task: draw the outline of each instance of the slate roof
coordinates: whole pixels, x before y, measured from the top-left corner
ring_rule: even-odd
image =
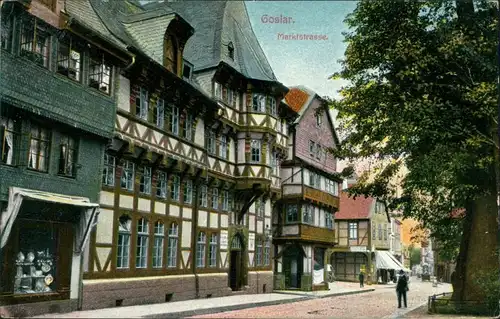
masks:
[[[357,196],[355,200],[353,197],[349,197],[347,192],[340,192],[340,206],[339,211],[335,213],[335,219],[369,219],[371,211],[372,205],[375,201],[375,199],[371,197]]]

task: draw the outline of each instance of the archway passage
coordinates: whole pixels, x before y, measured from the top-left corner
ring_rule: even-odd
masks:
[[[292,245],[287,248],[283,255],[283,270],[285,277],[285,289],[301,289],[301,280],[303,272],[304,260],[304,255],[303,250],[300,246]]]
[[[243,264],[244,260],[243,255],[244,249],[243,240],[239,234],[234,236],[231,242],[230,255],[230,271],[229,276],[230,282],[230,286],[233,291],[237,291],[241,289],[243,280],[243,268],[244,270]]]

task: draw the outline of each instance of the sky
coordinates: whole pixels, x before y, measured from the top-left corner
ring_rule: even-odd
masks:
[[[343,58],[346,46],[342,32],[349,30],[343,22],[347,14],[351,13],[356,7],[356,1],[246,1],[247,10],[255,33],[278,80],[286,86],[303,85],[318,93],[318,95],[338,98],[338,90],[347,82],[340,80],[328,80],[328,76],[341,69],[338,60]],[[323,39],[307,40],[286,39],[284,35],[303,34],[323,36]]]

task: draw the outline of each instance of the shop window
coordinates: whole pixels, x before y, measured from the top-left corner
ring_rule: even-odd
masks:
[[[227,190],[223,190],[222,193],[222,210],[224,211],[228,211],[229,209],[229,192]]]
[[[201,185],[200,192],[200,206],[204,207],[208,207],[208,189],[207,185]]]
[[[16,165],[18,162],[18,158],[20,154],[19,145],[21,135],[19,131],[19,123],[12,119],[8,118],[0,118],[0,159],[1,163],[8,165]]]
[[[290,223],[293,222],[298,222],[298,206],[296,205],[287,205],[286,208],[286,222]]]
[[[220,154],[219,154],[223,159],[227,159],[228,147],[227,136],[223,135],[222,135],[220,139]]]
[[[1,21],[0,30],[0,48],[4,50],[9,50],[10,52],[12,42],[13,30],[13,20],[12,16],[7,16],[9,17],[2,17]]]
[[[216,267],[217,265],[218,238],[217,234],[213,233],[210,238],[209,260],[209,267]]]
[[[200,268],[201,268],[205,267],[206,241],[206,236],[204,232],[199,232],[197,237],[196,258],[196,266]]]
[[[115,182],[115,175],[116,159],[115,157],[105,153],[104,158],[104,164],[102,177],[102,181],[103,185],[110,186],[114,186]]]
[[[131,221],[130,217],[126,215],[122,215],[119,220],[118,240],[117,251],[117,261],[116,268],[120,269],[124,269],[129,268],[130,250],[131,228]]]
[[[193,181],[191,180],[186,180],[184,183],[184,203],[186,204],[190,204],[192,203],[193,185]]]
[[[58,232],[53,225],[41,224],[34,225],[29,224],[20,226],[19,249],[16,260],[16,271],[14,281],[14,294],[37,294],[54,292],[58,289],[57,285],[59,281],[57,277],[57,259],[65,256],[58,256],[57,244],[58,240]]]
[[[186,114],[183,127],[183,137],[187,140],[192,141],[193,125],[193,115],[188,113],[189,114]]]
[[[270,114],[274,116],[277,116],[277,106],[276,99],[274,97],[270,97]]]
[[[80,82],[81,80],[82,56],[82,50],[76,45],[76,41],[70,37],[69,39],[60,41],[59,44],[58,56],[57,65],[57,72],[73,80]]]
[[[152,168],[150,167],[143,167],[142,172],[142,176],[141,174],[139,189],[140,193],[147,194],[151,194],[152,173]]]
[[[112,81],[111,82],[112,74],[112,68],[111,64],[106,61],[103,54],[91,53],[90,59],[89,80],[89,86],[107,94],[110,94]]]
[[[167,174],[164,172],[158,171],[160,172],[157,172],[156,193],[156,196],[160,198],[166,198],[167,190]]]
[[[178,243],[178,226],[176,223],[172,223],[169,228],[168,243],[167,259],[169,268],[175,268],[177,265]]]
[[[136,268],[147,268],[148,247],[149,233],[148,221],[144,218],[140,218],[137,224],[137,233],[136,256]]]
[[[171,195],[171,199],[172,201],[176,201],[178,202],[180,198],[180,180],[179,176],[175,175],[172,176]]]
[[[45,24],[36,18],[24,18],[21,23],[20,55],[27,58],[32,61],[41,66],[48,67],[49,65],[49,49],[50,35]]]
[[[266,111],[266,96],[262,94],[258,93],[254,93],[252,97],[252,111],[254,112],[265,113]]]
[[[266,240],[264,248],[264,266],[269,266],[270,264],[270,256],[271,246],[271,242],[268,238],[268,240]]]
[[[254,265],[255,267],[262,266],[263,248],[262,241],[261,239],[257,239],[256,241],[255,256],[255,261]]]
[[[164,224],[160,221],[156,221],[154,228],[154,235],[153,258],[153,268],[161,268],[163,265],[163,253],[164,249],[165,233]]]
[[[212,191],[212,208],[216,210],[219,208],[219,202],[218,204],[219,195],[218,190],[217,188],[213,188]]]
[[[126,160],[122,168],[121,183],[121,188],[126,190],[133,191],[134,189],[134,184],[135,166],[133,162]]]
[[[306,205],[303,206],[302,222],[305,223],[310,224],[314,224],[314,207],[306,204]]]
[[[209,154],[216,154],[216,141],[215,134],[213,131],[209,131],[206,137],[207,139],[207,150]]]
[[[171,132],[175,135],[179,135],[179,107],[176,106],[172,106],[171,109],[171,121],[170,119],[171,129],[170,127]]]
[[[149,107],[149,96],[148,91],[143,88],[140,88],[138,93],[136,96],[136,116],[141,119],[146,120],[148,119]]]
[[[251,140],[251,162],[256,163],[260,163],[261,161],[261,141],[259,140]]]
[[[63,136],[61,136],[60,144],[59,165],[58,174],[70,177],[75,177],[76,173],[77,149],[77,141],[73,137],[66,135]]]
[[[51,136],[50,131],[36,124],[32,123],[31,126],[30,141],[29,164],[29,168],[43,172],[47,172],[48,170],[50,154],[50,138]]]
[[[165,118],[165,104],[163,99],[162,98],[158,98],[156,102],[155,112],[153,112],[154,119],[154,123],[155,123],[157,127],[162,129],[164,128]]]
[[[358,224],[356,223],[349,223],[348,227],[349,233],[349,239],[352,240],[357,240],[358,238]]]

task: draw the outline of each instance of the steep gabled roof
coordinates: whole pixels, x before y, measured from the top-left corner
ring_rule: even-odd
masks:
[[[335,219],[369,219],[371,216],[371,212],[372,206],[375,202],[375,198],[371,197],[358,196],[354,199],[353,197],[349,197],[347,192],[342,191],[340,195],[340,206],[339,211],[335,213]]]

